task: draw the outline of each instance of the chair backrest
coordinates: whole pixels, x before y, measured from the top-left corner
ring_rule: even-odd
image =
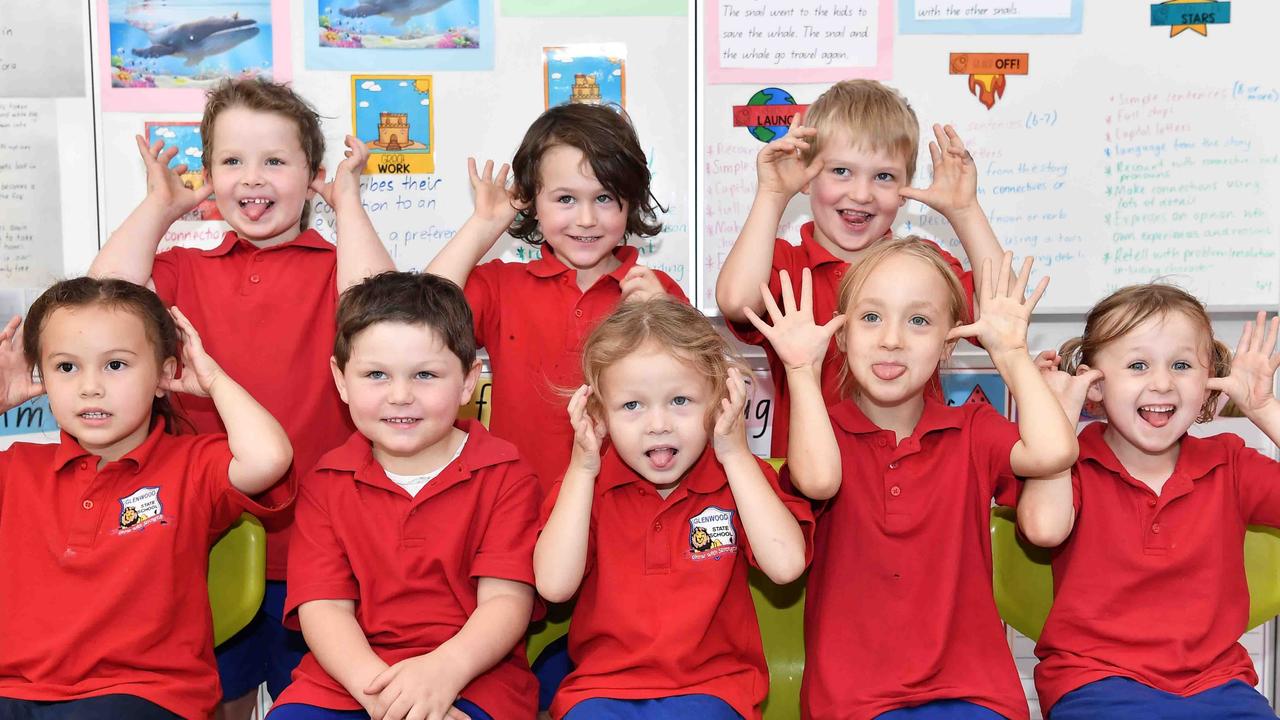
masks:
[[[492,389],[492,378],[487,375],[482,375],[477,382],[470,402],[460,407],[458,415],[458,419],[472,419],[479,420],[483,426],[488,427],[491,413]]]
[[[207,585],[214,628],[215,646],[221,644],[245,627],[257,613],[265,593],[266,539],[265,531],[259,520],[248,514],[243,514],[210,550]]]
[[[1050,551],[1033,545],[1017,534],[1015,509],[997,506],[992,512],[991,522],[993,565],[993,589],[998,610],[1005,622],[1029,638],[1038,640],[1052,604],[1053,586]],[[1280,531],[1269,527],[1251,526],[1246,531],[1244,548],[1246,572],[1250,594],[1250,611],[1247,629],[1253,629],[1280,614]]]

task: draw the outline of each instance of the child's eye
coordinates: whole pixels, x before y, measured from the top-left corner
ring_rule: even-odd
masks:
[[[877,313],[869,312],[864,314],[861,318],[862,322],[875,323],[880,321],[880,317]]]
[[[381,380],[387,377],[384,371],[376,370],[372,370],[365,373],[365,377],[375,380]]]
[[[622,404],[622,408],[626,410],[631,411],[638,409],[640,405],[638,401],[628,401]]]
[[[118,371],[124,369],[126,366],[126,362],[119,360],[111,360],[106,365],[107,369],[114,371]]]
[[[1146,362],[1142,361],[1134,361],[1127,366],[1127,370],[1128,369],[1140,372],[1147,370],[1148,366]]]
[[[273,157],[268,159],[267,162],[268,165],[281,165],[285,164],[283,159]]]
[[[689,397],[685,396],[676,396],[671,401],[673,405],[678,406],[684,406],[689,404],[693,401]]]
[[[924,327],[930,325],[929,321],[926,317],[917,315],[911,317],[908,321],[911,325],[915,326]]]
[[[613,202],[613,196],[606,194],[601,194],[596,197],[596,202],[600,204],[607,204]]]
[[[556,198],[555,202],[562,204],[573,204],[574,200],[573,196],[567,195],[563,195]]]
[[[436,374],[430,371],[420,371],[416,374],[416,378],[422,380],[427,380],[436,378],[438,376]]]
[[[70,362],[60,362],[55,365],[55,371],[62,373],[69,373],[75,371],[75,365]]]
[[[1181,371],[1185,371],[1193,369],[1193,367],[1190,362],[1184,361],[1176,361],[1173,365],[1173,369]]]
[[[896,178],[892,173],[888,172],[881,172],[876,175],[876,181],[887,182],[893,182]]]
[[[845,177],[849,176],[852,172],[847,168],[841,167],[837,167],[832,169],[832,173],[839,177]]]
[[[239,165],[239,159],[232,157],[227,157],[222,160],[221,164],[226,165]]]

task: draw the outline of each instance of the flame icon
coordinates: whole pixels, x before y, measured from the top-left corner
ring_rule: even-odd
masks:
[[[998,99],[1003,96],[1006,85],[1006,76],[1002,74],[971,74],[969,78],[969,90],[978,97],[979,101],[990,110]]]

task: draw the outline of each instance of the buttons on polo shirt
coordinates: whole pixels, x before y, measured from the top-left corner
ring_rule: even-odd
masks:
[[[653,528],[655,532],[659,532],[664,528],[660,520],[654,522]]]
[[[86,510],[90,510],[93,508],[94,504],[92,500],[87,500],[87,499],[82,502],[82,507]]]
[[[1153,533],[1158,534],[1161,532],[1161,525],[1158,523],[1154,523],[1151,528]]]
[[[1153,508],[1157,506],[1157,500],[1153,499],[1149,499],[1147,502],[1148,506]]]
[[[575,317],[580,318],[583,316],[583,311],[579,308],[580,309],[575,309],[574,313]]]
[[[260,282],[260,275],[254,273],[249,278],[250,282],[256,284]]]
[[[897,469],[898,465],[896,461],[889,464],[889,469]]]
[[[79,469],[84,470],[88,468],[88,462],[86,461],[81,461],[79,464]]]
[[[890,488],[890,496],[897,497],[901,495],[901,488],[895,485]]]
[[[887,444],[887,440],[883,437],[878,437],[876,440],[876,444],[880,447],[884,448]]]

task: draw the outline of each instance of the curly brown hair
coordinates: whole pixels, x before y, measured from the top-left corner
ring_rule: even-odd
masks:
[[[543,243],[534,202],[540,188],[540,163],[547,151],[556,146],[569,146],[579,150],[603,187],[625,204],[627,210],[626,235],[655,236],[663,229],[656,212],[665,211],[650,191],[651,176],[645,155],[633,126],[620,107],[572,103],[550,108],[540,115],[528,129],[513,159],[512,168],[514,178],[513,191],[516,200],[522,207],[508,231],[510,235],[534,245]]]

